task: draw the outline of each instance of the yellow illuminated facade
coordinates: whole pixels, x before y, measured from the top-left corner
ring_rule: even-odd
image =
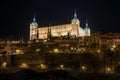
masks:
[[[37,39],[38,27],[38,25],[35,18],[34,16],[33,21],[30,25],[30,40],[32,40]]]
[[[78,18],[77,17],[76,11],[75,10],[74,17],[73,19],[72,19],[70,24],[59,25],[53,26],[40,27],[39,28],[35,18],[34,16],[33,21],[30,25],[30,40],[39,39],[44,39],[48,38],[49,34],[50,35],[53,37],[67,36],[68,35],[76,37],[86,36],[90,36],[90,27],[89,29],[88,24],[86,21],[86,26],[84,30],[80,25],[80,22]]]

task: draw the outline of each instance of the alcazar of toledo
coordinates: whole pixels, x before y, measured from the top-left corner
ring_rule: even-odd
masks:
[[[30,25],[30,40],[39,39],[44,39],[48,38],[48,35],[50,35],[54,37],[65,36],[69,34],[71,36],[79,37],[86,36],[90,36],[90,28],[88,27],[88,23],[86,20],[86,25],[84,29],[80,26],[80,21],[77,17],[77,14],[75,10],[74,15],[73,19],[72,19],[70,24],[66,24],[60,25],[50,26],[42,27],[38,26],[37,22],[36,21],[35,17],[34,16],[33,21]]]

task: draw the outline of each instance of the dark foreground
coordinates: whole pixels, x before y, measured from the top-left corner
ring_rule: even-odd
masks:
[[[120,80],[120,76],[116,74],[109,74],[95,73],[84,73],[72,71],[58,70],[53,70],[42,72],[37,72],[32,70],[24,69],[26,70],[22,70],[15,73],[3,73],[5,74],[1,73],[0,76],[0,80]]]

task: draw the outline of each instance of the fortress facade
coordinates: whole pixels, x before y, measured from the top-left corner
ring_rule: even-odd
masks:
[[[90,36],[90,28],[88,27],[88,23],[86,20],[86,25],[84,29],[80,26],[80,20],[78,19],[76,11],[75,10],[74,15],[73,19],[72,19],[70,24],[66,24],[51,26],[42,27],[38,26],[38,25],[36,21],[36,19],[34,16],[33,21],[30,25],[30,33],[29,38],[30,40],[39,39],[47,39],[50,34],[52,37],[53,37],[67,36],[68,35],[78,37],[86,36]]]

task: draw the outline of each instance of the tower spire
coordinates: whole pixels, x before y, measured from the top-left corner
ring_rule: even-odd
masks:
[[[90,36],[90,28],[88,26],[88,21],[86,19],[85,30],[85,36]]]
[[[37,24],[35,15],[34,13],[33,18],[32,24]]]
[[[74,15],[73,20],[78,20],[77,15],[76,8],[74,11]]]
[[[86,18],[86,28],[88,28],[88,22]]]
[[[75,8],[74,13],[74,18],[72,19],[79,19],[77,17],[77,13]]]
[[[78,24],[78,26],[80,26],[80,22],[78,18],[77,17],[77,13],[75,8],[74,12],[74,16],[72,20],[71,21],[72,24]]]
[[[36,22],[35,14],[34,13],[33,22]]]

